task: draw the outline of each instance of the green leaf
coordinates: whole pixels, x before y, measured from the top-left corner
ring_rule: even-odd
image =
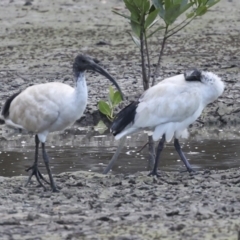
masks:
[[[138,14],[139,12],[142,16],[145,15],[146,11],[147,13],[150,7],[150,3],[149,0],[128,0],[132,2],[136,9],[138,9]]]
[[[136,8],[138,8],[139,11],[143,9],[143,4],[145,0],[132,0],[132,1],[134,4]]]
[[[205,14],[207,11],[207,7],[206,6],[202,6],[200,7],[196,10],[196,14],[197,16],[201,16]]]
[[[139,11],[137,7],[135,5],[133,1],[134,0],[124,0],[125,5],[130,12],[133,13],[138,13]]]
[[[150,4],[149,0],[145,0],[143,4],[143,11],[144,15],[148,12],[150,8]]]
[[[137,37],[140,38],[141,27],[140,24],[136,24],[135,22],[131,21],[131,24],[132,30]]]
[[[168,8],[165,9],[165,15],[163,19],[166,23],[166,24],[170,25],[173,24],[180,15],[185,12],[191,7],[193,6],[193,3],[188,3],[184,0],[183,1],[179,0],[175,0],[174,2],[168,2]]]
[[[115,106],[121,102],[122,100],[121,95],[119,91],[117,91],[114,93],[113,106]]]
[[[164,1],[162,0],[152,0],[153,4],[154,4],[155,8],[159,9],[159,16],[163,19],[164,19],[165,13],[164,5]]]
[[[180,11],[181,5],[179,4],[173,5],[172,3],[172,6],[170,2],[167,9],[167,7],[165,8],[166,10],[164,19],[163,19],[166,23],[166,24],[170,25],[175,21],[178,16],[178,14]]]
[[[165,11],[167,11],[171,8],[174,3],[173,4],[171,0],[165,0]],[[177,5],[178,5],[178,4],[177,3]]]
[[[114,100],[114,90],[112,86],[109,86],[109,99],[112,104]]]
[[[108,128],[107,127],[101,119],[95,127],[94,125],[94,130],[97,131],[101,134],[103,134]]]
[[[218,3],[219,2],[221,1],[219,0],[209,0],[207,4],[207,8],[209,8]]]
[[[193,12],[189,12],[191,13],[187,13],[186,16],[187,18],[191,18],[196,14]]]
[[[133,41],[137,46],[138,47],[140,47],[140,39],[133,35],[132,33],[128,32],[127,32],[131,37]]]
[[[111,110],[109,104],[102,100],[100,100],[98,104],[98,108],[100,112],[107,116],[111,116]]]
[[[145,27],[146,30],[154,21],[158,15],[159,11],[159,9],[156,9],[148,15],[146,19],[144,27]]]

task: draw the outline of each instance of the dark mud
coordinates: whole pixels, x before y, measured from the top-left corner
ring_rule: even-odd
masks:
[[[26,188],[22,187],[27,177],[0,178],[0,212],[1,216],[0,223],[0,239],[116,239],[121,240],[134,239],[138,240],[155,239],[237,239],[240,221],[240,170],[227,171],[205,171],[193,176],[185,173],[165,173],[158,179],[146,176],[147,172],[138,173],[133,175],[114,175],[104,176],[99,174],[86,172],[64,173],[55,176],[57,184],[61,189],[60,193],[45,192],[34,184]]]
[[[87,172],[63,173],[55,176],[57,183],[61,188],[61,192],[56,194],[37,188],[35,184],[24,189],[25,177],[0,178],[0,239],[7,239],[159,239],[237,239],[240,226],[240,201],[239,194],[240,188],[239,169],[200,172],[197,176],[190,176],[186,173],[164,173],[160,179],[147,177],[145,172],[132,175],[112,175],[106,176]],[[15,0],[0,0],[0,108],[9,95],[32,84],[65,80],[72,85],[71,64],[77,53],[82,52],[98,58],[103,66],[115,77],[129,100],[136,98],[142,93],[141,78],[141,71],[138,51],[131,41],[127,31],[129,27],[127,22],[110,11],[112,7],[124,8],[122,2],[117,0],[73,1],[58,1],[36,0],[31,1]],[[220,74],[226,84],[226,89],[221,99],[207,107],[199,120],[206,125],[213,123],[217,125],[239,123],[240,103],[239,83],[240,73],[240,2],[235,0],[223,0],[208,13],[195,21],[184,30],[168,41],[160,74],[161,78],[184,72],[186,68],[193,66]],[[89,89],[89,101],[82,125],[96,123],[99,118],[96,107],[98,100],[105,98],[109,84],[103,77],[89,72],[87,77]],[[152,58],[156,58],[155,50],[160,41],[155,37],[151,48]]]

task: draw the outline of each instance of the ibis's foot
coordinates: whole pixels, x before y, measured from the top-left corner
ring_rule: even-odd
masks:
[[[34,165],[30,167],[27,169],[26,170],[27,172],[31,170],[32,170],[32,171],[28,179],[26,184],[24,185],[26,186],[30,183],[32,176],[35,176],[40,186],[44,188],[45,190],[45,188],[41,181],[42,180],[48,184],[50,184],[43,176],[39,170],[38,171],[38,167],[35,163]]]
[[[161,177],[161,174],[156,171],[152,170],[148,175],[148,176],[152,176]]]
[[[51,186],[52,190],[52,192],[56,192],[56,193],[61,191],[55,186]]]

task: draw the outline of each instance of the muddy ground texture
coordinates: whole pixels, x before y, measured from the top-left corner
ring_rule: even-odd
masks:
[[[87,172],[63,173],[54,177],[62,191],[55,194],[36,187],[35,183],[27,188],[23,187],[27,177],[0,178],[0,239],[165,239],[237,239],[240,226],[240,179],[239,168],[225,171],[208,171],[192,176],[186,173],[164,173],[160,179],[148,177],[146,172],[133,175],[112,175],[106,176]],[[75,56],[80,52],[89,54],[99,59],[101,63],[117,80],[128,100],[134,99],[142,93],[141,80],[141,72],[138,51],[131,41],[127,31],[129,27],[127,22],[111,12],[112,7],[123,8],[122,2],[115,0],[89,1],[85,0],[65,1],[32,0],[27,1],[15,0],[0,0],[0,108],[8,96],[17,91],[37,83],[66,80],[72,85],[71,65]],[[160,74],[161,78],[181,73],[190,66],[213,71],[221,76],[226,84],[226,89],[222,97],[206,109],[200,119],[203,123],[235,124],[240,121],[240,10],[240,1],[223,0],[203,17],[198,19],[185,29],[168,41]],[[82,125],[96,123],[99,117],[96,106],[99,99],[105,98],[109,84],[103,77],[92,73],[87,75],[89,90],[89,102]],[[157,58],[156,49],[160,39],[154,38],[151,45],[152,59]]]

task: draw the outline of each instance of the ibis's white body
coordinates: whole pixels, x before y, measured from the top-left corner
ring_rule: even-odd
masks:
[[[9,111],[9,117],[5,120],[6,124],[15,127],[22,128],[37,134],[41,142],[45,142],[49,132],[59,131],[64,129],[73,123],[82,116],[87,104],[88,93],[84,74],[82,72],[76,81],[76,87],[74,88],[66,84],[55,82],[40,84],[29,87],[17,96],[11,103]]]
[[[140,98],[133,124],[129,125],[121,132],[114,137],[118,139],[142,129],[151,129],[153,132],[153,140],[156,141],[160,139],[165,133],[166,139],[169,142],[174,135],[176,138],[188,136],[187,127],[199,117],[206,105],[214,101],[223,93],[224,85],[220,78],[216,75],[210,72],[203,72],[203,77],[201,81],[186,81],[183,74],[166,79],[144,92]]]

